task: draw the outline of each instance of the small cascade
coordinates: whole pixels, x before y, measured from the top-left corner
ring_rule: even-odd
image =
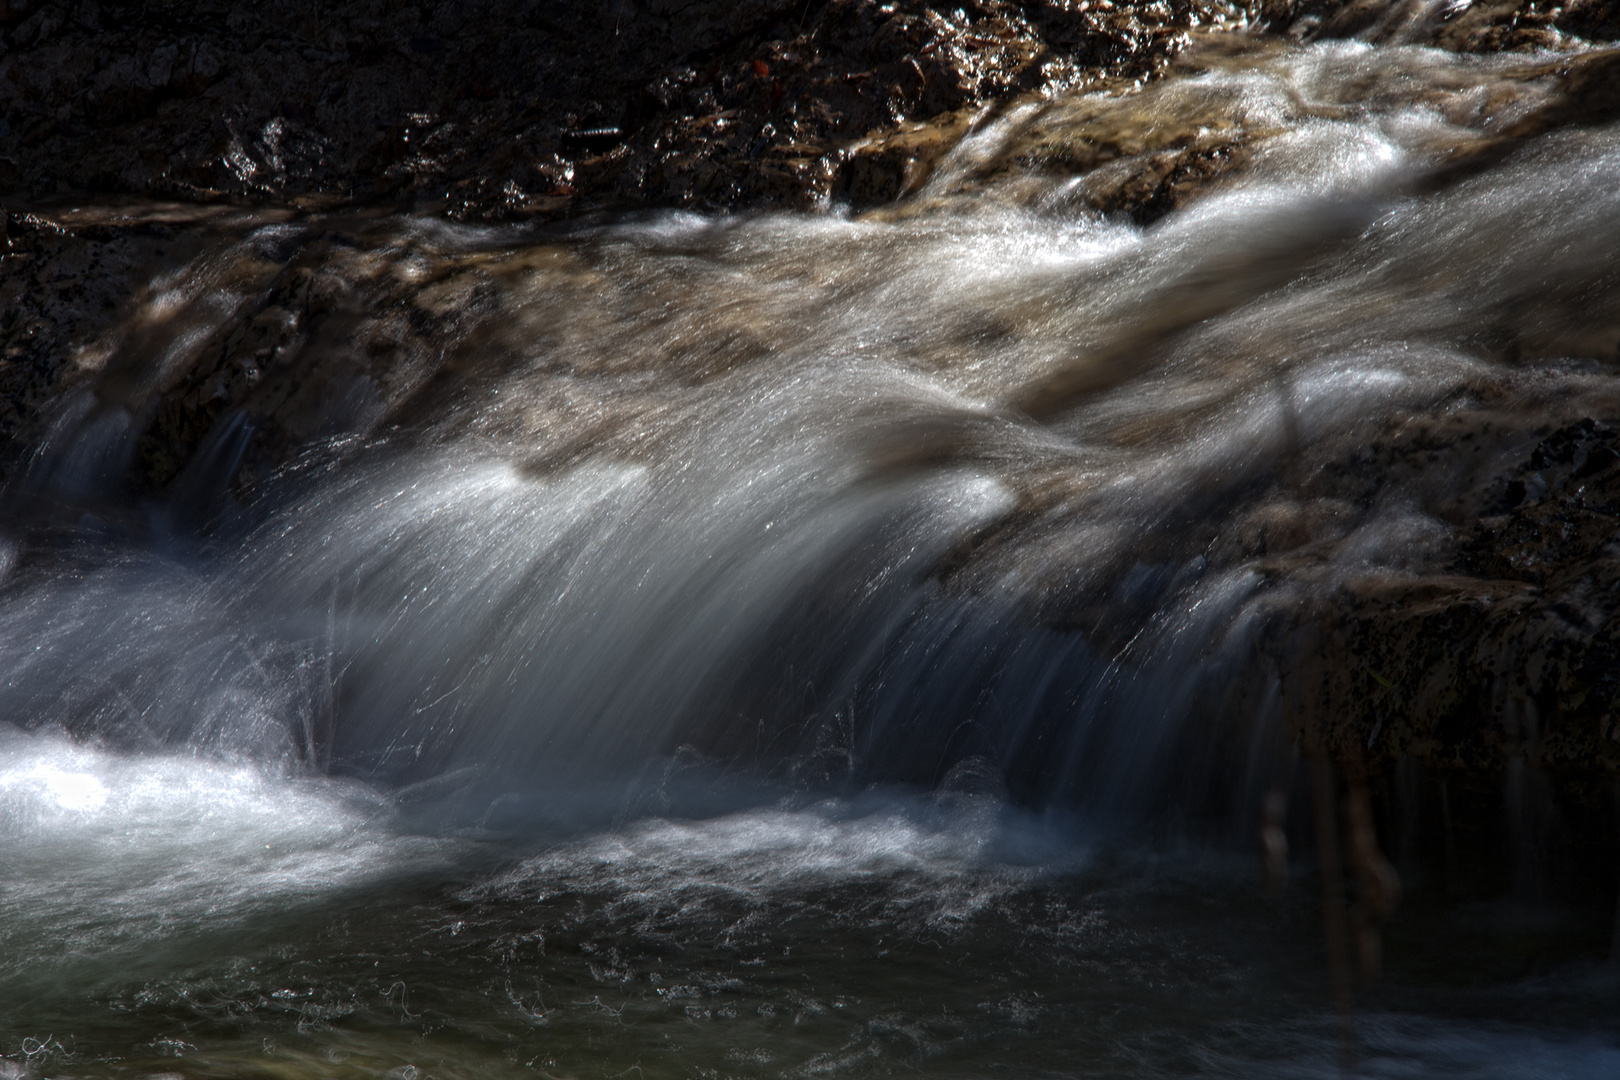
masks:
[[[1585,323],[1568,298],[1581,296],[1600,320],[1613,290],[1616,144],[1608,131],[1550,140],[1480,178],[1424,198],[1357,177],[1350,195],[1235,186],[1149,228],[1047,212],[942,209],[897,223],[770,217],[730,221],[673,218],[588,230],[574,240],[415,223],[370,223],[341,246],[308,238],[345,225],[257,227],[229,241],[135,307],[131,325],[112,331],[104,373],[68,399],[10,487],[26,552],[1,628],[9,716],[124,745],[195,745],[230,754],[302,755],[310,766],[394,781],[472,766],[506,770],[633,770],[686,744],[769,772],[804,769],[825,725],[846,725],[860,780],[932,783],[964,755],[996,760],[1022,797],[1119,807],[1158,805],[1152,790],[1205,790],[1236,763],[1275,756],[1249,747],[1266,725],[1243,714],[1294,660],[1273,648],[1292,612],[1368,577],[1439,572],[1473,492],[1536,437],[1501,417],[1558,403],[1564,413],[1609,409],[1617,384],[1581,357],[1607,325]],[[160,419],[226,383],[222,367],[193,388],[184,365],[228,351],[243,325],[277,327],[277,282],[322,247],[304,287],[409,300],[420,355],[431,343],[492,359],[469,369],[463,359],[391,389],[354,365],[392,342],[402,321],[388,311],[296,325],[260,349],[339,396],[368,384],[359,432],[321,436],[331,417],[289,415],[286,390],[256,391],[234,408],[214,408],[189,458],[143,495],[138,463],[165,460]],[[1407,460],[1377,460],[1379,443],[1428,415],[1450,424],[1445,461],[1415,472]],[[1344,71],[1344,46],[1290,60],[1295,78]],[[1338,192],[1337,157],[1310,154],[1289,167]],[[31,519],[80,538],[67,547],[27,547]],[[1377,113],[1334,122],[1370,139],[1392,121]],[[1388,142],[1379,175],[1401,175],[1413,153]],[[288,464],[270,465],[299,424],[312,439]],[[1214,802],[1249,803],[1271,780],[1259,775]]]
[[[1608,1075],[1616,1060],[1613,1018],[1590,1004],[1614,988],[1591,962],[1590,918],[1615,869],[1571,872],[1620,826],[1601,812],[1620,502],[1620,127],[1541,124],[1600,59],[1451,55],[1405,43],[1431,39],[1457,4],[1408,4],[1368,33],[1380,42],[1253,42],[1130,93],[1071,93],[962,121],[966,136],[904,200],[865,212],[710,216],[668,210],[549,226],[467,226],[424,213],[240,211],[170,226],[191,245],[80,346],[76,374],[14,447],[0,498],[0,1011],[32,1000],[25,1035],[0,1020],[0,1078],[72,1064],[72,1049],[42,1040],[51,1021],[93,1001],[140,1027],[139,1063],[190,1055],[221,1075],[246,1072],[244,1031],[265,1052],[408,1079],[427,1073],[392,1039],[403,1030],[476,1075],[691,1061],[786,1076],[895,1067],[959,1053],[968,1072],[1007,1068],[997,1045],[1023,1031],[1081,1031],[1015,1068],[1100,1074],[1335,1075],[1357,1020],[1346,1002],[1392,970],[1387,1006],[1361,1019],[1368,1068],[1419,1062],[1469,1075]],[[1444,993],[1424,930],[1456,899],[1508,898],[1514,927],[1554,941],[1566,982],[1503,974],[1496,958],[1454,962],[1484,990]],[[1499,924],[1472,908],[1432,936],[1459,955]],[[1256,835],[1269,894],[1254,900]]]

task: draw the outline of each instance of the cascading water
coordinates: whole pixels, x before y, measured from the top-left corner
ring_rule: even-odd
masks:
[[[1434,417],[1485,431],[1509,414],[1620,416],[1612,359],[1620,298],[1620,129],[1591,127],[1526,141],[1469,177],[1435,169],[1557,95],[1534,64],[1342,44],[1268,49],[1121,99],[1075,98],[987,119],[912,203],[868,217],[652,215],[552,233],[463,227],[418,217],[239,217],[200,226],[205,250],[162,274],[82,360],[89,373],[11,470],[0,631],[0,1016],[4,1075],[811,1075],[820,1073],[1330,1076],[1342,1063],[1306,893],[1255,903],[1248,853],[1193,845],[1174,822],[1225,821],[1245,843],[1264,793],[1298,782],[1277,672],[1256,659],[1280,615],[1360,574],[1418,574],[1455,530],[1458,499],[1523,458],[1539,436],[1512,424],[1423,470],[1364,457],[1384,433]],[[1620,1068],[1612,970],[1592,965],[1589,925],[1537,926],[1562,966],[1528,976],[1477,944],[1495,933],[1490,910],[1454,917],[1421,893],[1389,934],[1390,980],[1357,1028],[1370,1075],[1604,1076]],[[1086,185],[1002,166],[1113,110],[1250,135],[1251,161],[1200,200],[1147,226],[1080,211]],[[164,463],[152,435],[172,401],[217,401],[233,379],[269,388],[215,414],[189,461]],[[206,367],[248,332],[269,342],[247,367]],[[168,472],[161,497],[129,479],[142,467]]]

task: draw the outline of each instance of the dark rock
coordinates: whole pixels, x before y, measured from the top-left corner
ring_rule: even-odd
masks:
[[[1461,52],[1526,51],[1559,47],[1568,34],[1594,41],[1613,41],[1620,37],[1620,23],[1613,0],[1579,0],[1565,5],[1554,0],[1486,0],[1440,5],[1403,0],[1262,0],[1261,15],[1267,25],[1305,41],[1323,37],[1352,38],[1378,43],[1426,44]]]
[[[1418,576],[1369,576],[1348,581],[1330,603],[1288,618],[1273,648],[1295,704],[1290,721],[1345,761],[1364,757],[1376,771],[1406,759],[1428,769],[1499,775],[1516,760],[1572,781],[1620,773],[1620,431],[1592,419],[1583,419],[1546,435],[1523,462],[1487,487],[1475,516],[1459,537],[1452,564]]]
[[[1611,0],[1574,0],[1564,6],[1556,16],[1555,22],[1559,29],[1595,41],[1611,41],[1620,40],[1620,5]]]
[[[320,5],[274,0],[253,7],[154,0],[141,4],[30,5],[9,0],[3,10],[12,47],[0,62],[0,117],[14,134],[0,137],[0,152],[19,163],[21,188],[268,201],[312,193],[356,201],[405,197],[439,201],[452,215],[498,219],[640,205],[821,205],[838,193],[876,203],[912,189],[938,154],[910,155],[898,148],[916,124],[1013,94],[1118,75],[1138,79],[1162,68],[1206,10],[1185,0],[1129,8],[1064,3],[837,0],[657,0],[570,5],[524,0],[490,0],[471,15],[382,7],[362,0]],[[539,186],[510,175],[515,160],[553,157],[567,180]]]

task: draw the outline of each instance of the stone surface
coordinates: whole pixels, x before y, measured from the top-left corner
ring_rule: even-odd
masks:
[[[258,4],[77,2],[0,8],[0,182],[14,197],[115,191],[209,200],[426,200],[475,219],[546,216],[624,205],[812,206],[834,195],[888,199],[907,166],[845,160],[862,139],[1013,93],[1152,73],[1176,53],[1189,27],[1243,22],[1245,11],[1222,0],[1157,0],[1148,4],[989,0],[969,4],[859,0],[620,0],[574,4],[534,0],[466,0],[400,5],[364,0],[318,5],[282,0]]]
[[[1340,595],[1323,642],[1320,691],[1309,710],[1340,754],[1361,743],[1370,760],[1387,766],[1403,756],[1441,768],[1496,772],[1515,759],[1554,771],[1620,772],[1620,500],[1620,434],[1611,426],[1585,417],[1540,439],[1527,459],[1489,485],[1480,514],[1461,530],[1448,567],[1418,578],[1351,581]]]

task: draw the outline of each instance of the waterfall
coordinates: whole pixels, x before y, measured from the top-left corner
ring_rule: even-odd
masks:
[[[1620,128],[1526,129],[1564,85],[1546,58],[1454,56],[1408,45],[1267,44],[1125,95],[1067,94],[981,119],[910,200],[863,214],[645,212],[551,226],[471,226],[413,213],[243,211],[182,225],[192,240],[87,341],[62,394],[9,453],[0,582],[0,1010],[3,1077],[128,1054],[150,1073],[171,1056],[234,1076],[250,1048],[316,1071],[350,1058],[387,1077],[640,1067],[689,1060],[791,1076],[956,1060],[967,1073],[1009,1067],[996,1042],[1063,1024],[1083,1033],[1012,1068],[1119,1075],[1328,1075],[1336,1068],[1332,1010],[1295,992],[1322,982],[1311,908],[1314,867],[1287,861],[1307,830],[1308,759],[1341,745],[1356,799],[1387,754],[1406,816],[1455,847],[1451,789],[1421,772],[1475,737],[1409,731],[1400,701],[1427,692],[1333,635],[1388,594],[1416,609],[1466,576],[1470,530],[1606,468],[1601,420],[1620,418]],[[1501,1075],[1608,1075],[1617,1053],[1585,922],[1524,931],[1567,936],[1568,986],[1515,981],[1483,959],[1456,963],[1485,988],[1460,1005],[1426,982],[1422,874],[1389,1005],[1362,1025],[1369,1060]],[[1546,728],[1528,691],[1517,698],[1502,792],[1514,816],[1468,850],[1509,834],[1526,910],[1542,902],[1553,803],[1539,763]],[[1244,148],[1183,203],[1105,212],[1164,129]],[[1250,903],[1248,843],[1262,826],[1286,899]],[[1390,718],[1367,732],[1316,703],[1360,686]],[[136,1018],[74,1046],[46,1038],[87,1008]],[[1584,447],[1568,478],[1524,466],[1560,431]],[[1504,577],[1472,610],[1528,603],[1529,586]]]

